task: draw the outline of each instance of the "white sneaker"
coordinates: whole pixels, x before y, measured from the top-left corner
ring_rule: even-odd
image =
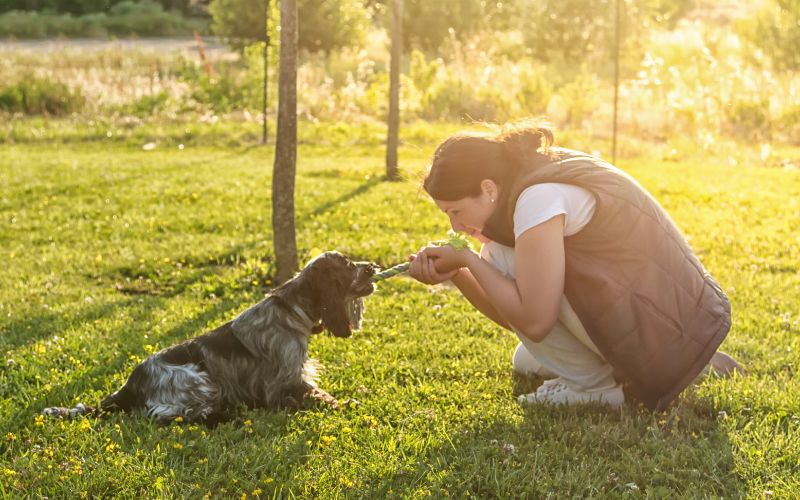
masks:
[[[588,392],[574,390],[567,386],[562,379],[558,378],[546,381],[533,393],[520,395],[518,398],[518,403],[530,405],[537,404],[569,405],[596,402],[604,404],[612,408],[618,408],[622,406],[624,402],[624,394],[620,384],[610,389],[600,391]]]

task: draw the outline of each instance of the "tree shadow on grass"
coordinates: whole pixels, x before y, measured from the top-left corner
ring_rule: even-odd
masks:
[[[345,203],[367,192],[376,186],[382,183],[386,180],[384,176],[373,176],[347,193],[345,193],[334,199],[324,203],[307,213],[298,215],[298,222],[307,220],[325,213],[340,205]],[[314,177],[312,173],[305,176]]]
[[[0,351],[10,352],[25,345],[29,345],[49,336],[56,335],[71,327],[92,323],[139,304],[145,297],[161,299],[170,299],[186,292],[190,287],[218,274],[219,270],[243,263],[247,259],[242,255],[246,245],[236,245],[228,251],[219,254],[202,262],[196,262],[192,269],[184,268],[178,276],[170,274],[166,268],[149,267],[145,268],[124,265],[105,270],[100,274],[86,274],[87,283],[92,283],[95,289],[116,290],[124,299],[88,304],[83,302],[70,313],[50,312],[16,318],[0,326]],[[272,282],[264,280],[258,285],[267,286]],[[181,261],[192,262],[192,257],[184,257]]]
[[[88,278],[105,282],[110,286],[115,286],[120,293],[130,296],[143,295],[173,297],[182,293],[192,285],[198,283],[211,273],[203,270],[215,266],[221,267],[237,265],[247,261],[246,253],[262,243],[255,240],[248,243],[237,244],[227,251],[201,262],[193,262],[194,258],[188,255],[175,260],[193,263],[197,270],[188,276],[175,279],[168,275],[164,277],[161,269],[141,269],[135,266],[125,265],[103,271],[101,275],[89,275]],[[53,312],[15,319],[0,326],[0,349],[7,351],[13,350],[64,330],[70,325],[92,322],[114,314],[117,310],[127,308],[136,303],[139,299],[132,298],[125,300],[87,306],[70,315]],[[298,218],[298,223],[324,213],[368,191],[382,181],[382,177],[374,177],[349,192],[319,206],[312,211]],[[268,264],[267,274],[259,276],[260,286],[267,290],[274,286],[271,255],[260,259]]]

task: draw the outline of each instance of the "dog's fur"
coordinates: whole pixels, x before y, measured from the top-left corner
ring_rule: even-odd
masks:
[[[43,410],[46,415],[65,416],[116,411],[139,411],[163,423],[181,416],[184,420],[214,422],[225,418],[225,411],[243,403],[251,407],[296,407],[308,396],[336,405],[336,400],[315,386],[315,361],[307,357],[310,334],[326,329],[338,337],[349,337],[359,327],[364,298],[375,290],[370,278],[375,273],[375,265],[364,262],[353,262],[337,252],[329,252],[316,257],[295,277],[281,286],[259,303],[246,310],[233,320],[208,333],[155,353],[135,368],[122,388],[102,400],[99,410],[82,404],[72,408],[55,407]]]

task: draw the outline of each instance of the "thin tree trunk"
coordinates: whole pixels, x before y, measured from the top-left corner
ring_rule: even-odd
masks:
[[[297,127],[296,101],[298,24],[296,0],[281,0],[280,9],[281,15],[279,88],[278,101],[278,117],[272,191],[272,219],[274,246],[276,261],[276,283],[282,283],[292,277],[298,266],[295,226],[294,195],[296,167]]]
[[[618,120],[618,107],[619,85],[619,69],[620,51],[621,9],[620,4],[622,0],[616,0],[615,5],[615,34],[614,57],[614,85],[613,108],[613,121],[612,144],[612,164],[616,164],[617,146]]]
[[[388,127],[386,158],[386,175],[388,180],[398,180],[398,153],[399,131],[399,119],[400,63],[402,51],[402,30],[403,0],[392,0],[392,21],[391,25],[392,32],[390,70],[390,81]]]
[[[269,22],[270,2],[269,0],[265,0],[265,32],[263,56],[264,71],[263,74],[263,91],[262,122],[262,144],[266,146],[268,135],[268,120],[267,116],[268,102],[268,51],[270,38],[269,37]]]

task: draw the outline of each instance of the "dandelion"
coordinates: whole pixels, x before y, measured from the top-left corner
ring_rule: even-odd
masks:
[[[264,483],[266,484],[270,484],[275,480],[271,477],[267,477],[269,478],[264,479]]]
[[[34,420],[35,426],[40,427],[42,427],[44,424],[44,419],[43,415],[37,415]]]
[[[183,417],[179,416],[174,419],[175,424],[176,423],[180,423],[183,422]]]
[[[174,449],[182,449],[183,447],[184,446],[180,443],[174,443],[173,446]]]
[[[17,439],[16,435],[11,432],[8,432],[6,435],[6,439],[8,442],[12,442],[16,440]]]
[[[257,487],[252,491],[252,495],[255,496],[259,496],[262,492],[263,491],[259,488]]]
[[[323,446],[327,446],[331,444],[332,442],[336,441],[336,437],[334,436],[322,436],[320,439],[320,445]]]

